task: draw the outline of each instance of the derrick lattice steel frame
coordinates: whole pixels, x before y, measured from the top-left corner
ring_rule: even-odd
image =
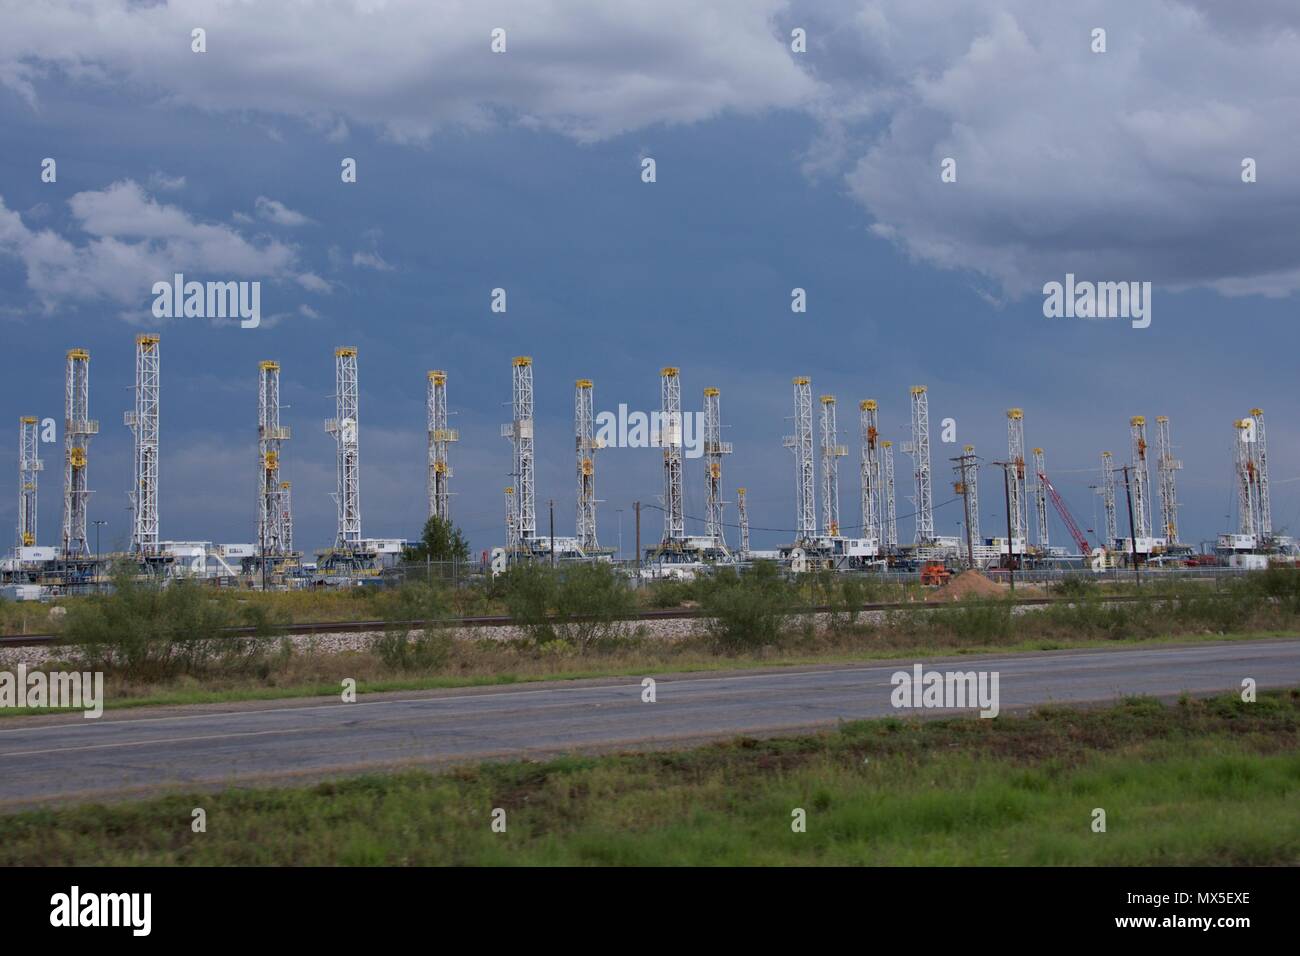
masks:
[[[1260,472],[1257,449],[1258,436],[1257,423],[1249,417],[1234,422],[1237,433],[1235,452],[1238,498],[1239,534],[1263,537],[1260,501]]]
[[[448,422],[449,414],[447,400],[447,372],[440,370],[432,370],[427,373],[427,412],[428,468],[427,492],[428,500],[428,515],[450,521],[450,479],[454,473],[449,463],[449,444],[459,440],[459,432],[449,427]]]
[[[879,545],[883,543],[882,522],[883,512],[882,507],[881,468],[879,442],[878,403],[873,398],[860,402],[861,451],[860,471],[862,528],[863,536],[874,541]]]
[[[1157,428],[1157,469],[1161,514],[1162,530],[1168,546],[1179,544],[1178,519],[1177,512],[1178,508],[1176,482],[1176,473],[1183,468],[1183,463],[1173,457],[1169,417],[1160,415],[1156,418]]]
[[[911,440],[902,449],[912,457],[914,467],[915,495],[912,500],[915,506],[915,541],[917,545],[930,543],[935,538],[933,508],[929,424],[927,386],[922,385],[911,387]]]
[[[1254,459],[1257,471],[1257,533],[1265,538],[1271,538],[1273,533],[1265,425],[1262,408],[1253,408],[1250,412],[1255,424],[1254,431]]]
[[[954,489],[957,494],[965,494],[969,513],[969,536],[972,542],[977,545],[981,544],[979,516],[978,479],[979,464],[974,452],[974,445],[964,445],[962,456],[959,456],[957,469],[959,476],[958,486]]]
[[[659,440],[663,449],[664,489],[663,497],[664,519],[662,546],[671,546],[683,540],[685,536],[683,485],[682,419],[679,368],[669,366],[661,369],[661,410]]]
[[[159,337],[150,333],[136,336],[135,365],[134,410],[126,414],[125,419],[133,434],[133,489],[129,494],[132,510],[131,553],[140,557],[158,553],[159,533],[158,494],[159,458],[160,370]]]
[[[291,483],[287,481],[280,481],[280,500],[281,510],[280,514],[281,542],[286,554],[293,552],[293,515],[291,497]]]
[[[290,428],[281,424],[280,381],[280,365],[275,360],[259,361],[258,396],[258,426],[259,472],[257,542],[264,556],[283,556],[291,551],[291,519],[289,515],[287,482],[282,482],[280,476],[282,442],[290,438]]]
[[[39,455],[39,420],[35,417],[21,417],[19,421],[19,486],[18,513],[16,542],[18,547],[31,547],[37,545],[38,489],[38,474],[44,467]]]
[[[1107,549],[1114,548],[1119,536],[1118,531],[1118,523],[1115,470],[1112,452],[1104,451],[1101,453],[1102,467],[1102,484],[1100,490],[1103,500],[1103,504],[1106,534],[1104,545]]]
[[[738,520],[740,539],[740,554],[742,558],[748,556],[750,549],[749,524],[747,511],[746,488],[740,486],[737,490],[737,498]]]
[[[532,357],[518,356],[512,360],[512,421],[501,428],[501,434],[512,442],[512,485],[507,494],[512,524],[507,530],[508,542],[507,550],[513,552],[530,545],[536,536],[534,437],[534,394]]]
[[[882,520],[883,545],[888,548],[896,548],[899,543],[897,524],[895,483],[894,444],[891,440],[884,440],[880,442],[882,454],[884,505]]]
[[[806,375],[792,379],[795,410],[793,435],[784,437],[784,445],[794,451],[796,478],[796,546],[815,541],[817,536],[816,491],[812,414],[811,381]]]
[[[336,441],[336,490],[333,496],[336,503],[337,525],[335,547],[344,551],[359,548],[361,540],[361,512],[359,490],[359,400],[357,351],[356,347],[340,347],[335,349],[336,386],[335,391],[336,417],[327,421],[325,430],[334,436]]]
[[[1146,420],[1144,416],[1135,416],[1130,420],[1131,434],[1131,459],[1132,473],[1131,488],[1135,533],[1138,538],[1150,538],[1152,534],[1152,511],[1149,488],[1150,481],[1147,457],[1147,437]]]
[[[519,550],[519,540],[516,530],[517,516],[515,510],[515,490],[513,486],[508,486],[504,489],[505,509],[506,549],[507,553],[513,553]]]
[[[90,553],[87,536],[87,504],[91,492],[88,487],[88,444],[91,437],[99,432],[99,423],[89,418],[89,351],[75,347],[67,353],[65,376],[65,460],[62,544],[64,555],[70,558],[88,557]]]
[[[822,461],[823,535],[833,538],[840,537],[840,523],[838,469],[838,459],[847,455],[847,447],[838,443],[836,403],[835,396],[824,395],[820,397],[821,411],[820,425],[821,429],[820,453]]]
[[[1045,458],[1044,450],[1037,446],[1033,451],[1033,477],[1032,488],[1035,505],[1036,523],[1036,547],[1043,552],[1048,552],[1050,544],[1050,531],[1048,521],[1048,495],[1045,483],[1040,476],[1046,475]]]
[[[1028,543],[1027,488],[1023,416],[1023,411],[1019,407],[1007,410],[1008,434],[1008,460],[1013,470],[1010,479],[1010,510],[1013,541],[1019,541],[1024,548]]]
[[[600,447],[595,438],[593,382],[589,379],[580,379],[575,382],[575,438],[577,493],[575,529],[580,548],[591,553],[599,548],[597,533],[597,502],[595,487],[595,454]]]
[[[703,447],[705,462],[706,496],[706,526],[705,533],[715,547],[726,549],[724,525],[724,503],[721,488],[723,456],[732,454],[732,444],[721,440],[720,390],[714,387],[704,388],[704,406]]]

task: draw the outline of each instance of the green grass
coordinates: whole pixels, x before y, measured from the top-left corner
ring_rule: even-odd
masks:
[[[477,765],[439,774],[374,775],[314,786],[171,796],[135,803],[67,808],[0,817],[0,865],[269,864],[881,865],[1164,865],[1300,863],[1300,691],[1264,694],[1252,705],[1231,697],[1169,704],[1135,698],[1103,710],[1044,709],[1023,717],[879,720],[849,724],[828,734],[764,740],[743,739],[684,751]],[[198,805],[207,811],[207,833],[191,832],[191,810]],[[506,810],[507,832],[493,833],[490,824],[493,807]],[[1092,810],[1107,811],[1107,833],[1091,832]],[[791,832],[791,811],[807,812],[807,833]]]
[[[134,684],[107,676],[104,710],[338,696],[343,675],[356,678],[358,695],[402,691],[461,688],[548,681],[805,666],[855,664],[878,661],[1058,650],[1134,648],[1203,641],[1241,641],[1297,637],[1290,631],[1215,634],[1177,634],[1152,637],[1099,638],[1072,640],[1066,637],[1018,639],[970,645],[937,643],[922,639],[883,646],[866,643],[850,650],[837,641],[820,646],[767,649],[726,654],[689,645],[683,647],[648,638],[643,641],[628,641],[604,653],[540,660],[525,646],[502,648],[493,641],[475,642],[484,646],[457,649],[468,658],[476,658],[471,673],[394,674],[381,667],[370,653],[344,652],[312,666],[310,653],[300,654],[298,663],[308,670],[302,677],[292,670],[282,674],[209,676],[157,684]],[[61,709],[0,708],[0,718],[56,713]],[[316,671],[323,668],[341,676],[324,681]]]

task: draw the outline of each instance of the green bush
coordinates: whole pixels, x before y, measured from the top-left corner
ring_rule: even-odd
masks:
[[[626,581],[612,565],[602,562],[572,564],[556,570],[541,564],[521,564],[510,567],[505,576],[504,597],[507,611],[516,624],[539,646],[558,641],[564,642],[583,652],[622,633],[625,619],[635,613],[635,598]]]
[[[62,642],[71,646],[80,663],[93,670],[110,670],[138,679],[149,680],[214,671],[226,672],[250,670],[258,664],[277,629],[271,615],[255,604],[238,609],[232,596],[183,578],[158,581],[141,580],[134,566],[122,565],[113,571],[111,592],[69,604],[61,630]],[[232,636],[225,629],[239,624],[255,628],[251,635]]]
[[[776,643],[781,637],[784,623],[796,603],[794,589],[783,577],[775,563],[768,561],[759,561],[745,574],[719,573],[716,585],[705,595],[704,610],[708,617],[707,630],[712,641],[721,649],[730,650],[760,647]]]
[[[690,582],[683,581],[671,578],[665,578],[654,581],[649,587],[646,601],[650,606],[657,609],[666,609],[679,607],[695,597],[695,590]]]
[[[439,669],[447,663],[455,639],[450,632],[437,626],[411,627],[412,622],[435,622],[450,617],[446,596],[441,589],[426,583],[407,584],[384,595],[382,608],[386,625],[385,631],[372,647],[386,666],[403,671],[426,671]]]
[[[1064,578],[1055,585],[1053,589],[1057,595],[1064,597],[1081,598],[1095,595],[1098,590],[1096,583],[1084,577],[1071,575]]]

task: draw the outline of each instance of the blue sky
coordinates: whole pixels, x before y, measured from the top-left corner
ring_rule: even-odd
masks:
[[[547,68],[528,73],[526,31],[512,32],[511,75],[487,82],[486,29],[437,54],[406,50],[399,41],[440,4],[383,11],[356,31],[395,44],[390,63],[368,61],[352,95],[341,95],[325,57],[298,62],[309,36],[255,34],[294,65],[289,79],[221,38],[256,29],[257,14],[199,4],[133,7],[85,41],[23,13],[0,52],[0,440],[16,459],[18,415],[62,418],[62,356],[73,345],[91,349],[92,411],[103,427],[91,450],[91,518],[106,519],[105,547],[126,543],[133,335],[156,327],[162,336],[161,530],[163,538],[245,542],[254,538],[257,360],[280,360],[298,546],[320,548],[333,539],[332,356],[336,344],[360,347],[363,530],[367,536],[415,536],[424,517],[424,371],[443,367],[461,441],[453,450],[453,514],[479,550],[500,543],[510,447],[497,433],[508,412],[511,356],[534,356],[538,410],[538,515],[555,498],[557,534],[573,530],[572,382],[594,379],[596,409],[657,408],[660,366],[681,366],[685,406],[699,409],[704,386],[721,387],[723,422],[737,452],[725,463],[725,488],[748,487],[752,526],[793,527],[793,464],[780,439],[790,428],[792,375],[840,399],[842,520],[858,522],[857,400],[878,398],[885,437],[906,440],[908,386],[929,385],[937,501],[948,501],[949,459],[968,441],[987,460],[1005,455],[1005,408],[1024,407],[1028,445],[1045,447],[1049,472],[1084,526],[1093,529],[1099,451],[1126,461],[1129,416],[1169,414],[1179,457],[1183,539],[1196,543],[1223,529],[1232,510],[1231,422],[1257,404],[1268,412],[1276,526],[1300,524],[1295,389],[1296,186],[1287,148],[1297,144],[1296,78],[1268,72],[1297,32],[1265,3],[1254,21],[1217,23],[1191,5],[1172,5],[1171,22],[1127,22],[1122,4],[1091,4],[1072,22],[1019,3],[989,3],[928,30],[923,9],[866,2],[819,5],[705,3],[702,9],[737,32],[728,53],[663,47],[662,25],[610,26],[603,55],[590,54],[552,18]],[[154,323],[149,287],[175,264],[195,279],[261,278],[264,324],[256,330],[194,318]],[[1155,282],[1153,325],[1043,318],[1041,284],[1065,276]],[[662,492],[657,450],[611,448],[598,457],[601,539],[631,545],[631,503]],[[1253,57],[1252,72],[1224,68],[1219,89],[1188,88],[1168,36],[1207,44],[1201,62]],[[60,446],[43,446],[41,543],[55,543],[60,517]],[[998,474],[985,469],[982,522],[988,534],[1003,520]],[[687,515],[703,515],[703,466],[687,462]],[[201,66],[140,67],[159,43]],[[1093,21],[1111,24],[1109,62],[1086,49]],[[188,52],[188,23],[210,22],[208,54]],[[788,52],[789,24],[809,23],[809,54]],[[959,182],[940,185],[937,159],[957,154]],[[1257,156],[1261,182],[1240,183],[1239,156]],[[899,456],[899,514],[907,514],[908,459]],[[956,533],[959,505],[937,512],[940,533]],[[956,418],[958,444],[939,443],[937,422]],[[339,160],[357,158],[358,183],[340,182]],[[366,16],[333,3],[327,26]],[[790,312],[790,289],[807,289],[808,313]],[[0,521],[14,522],[17,495],[0,497]],[[40,161],[57,158],[58,182],[41,183]],[[508,312],[489,311],[492,288],[507,289]],[[655,158],[658,182],[640,182],[641,157]],[[756,548],[790,540],[776,531],[753,533]],[[657,537],[660,519],[643,514],[643,537]],[[340,63],[353,42],[331,32]],[[429,75],[392,80],[431,59]],[[1010,84],[1026,90],[1019,104],[999,94]],[[141,232],[150,216],[169,220],[163,231]],[[643,91],[626,77],[662,79]],[[976,79],[984,95],[961,99]]]

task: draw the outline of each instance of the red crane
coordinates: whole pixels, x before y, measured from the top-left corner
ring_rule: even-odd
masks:
[[[1085,536],[1073,518],[1064,501],[1045,474],[1040,471],[1037,476],[1048,492],[1054,506],[1062,519],[1080,552],[1086,559],[1091,553],[1091,548]]]

